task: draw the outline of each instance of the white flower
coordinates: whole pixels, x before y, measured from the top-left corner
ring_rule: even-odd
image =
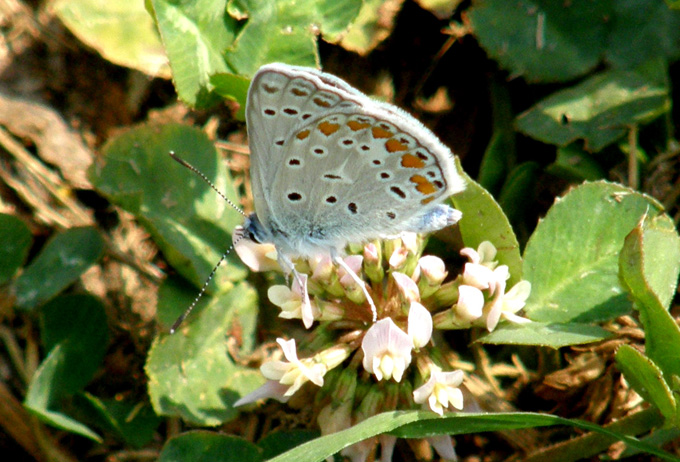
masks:
[[[481,317],[483,313],[484,301],[484,295],[478,288],[467,285],[460,285],[458,288],[458,301],[454,307],[457,318],[470,323]]]
[[[306,328],[311,327],[315,318],[319,313],[317,308],[310,301],[307,289],[307,275],[302,273],[298,275],[302,283],[302,287],[299,283],[297,277],[293,277],[292,289],[282,285],[277,285],[273,286],[268,289],[268,297],[271,302],[282,309],[279,317],[287,319],[301,319]]]
[[[324,364],[319,362],[313,358],[299,360],[297,356],[295,340],[293,339],[287,341],[280,338],[277,341],[281,347],[284,355],[288,361],[281,361],[277,360],[264,363],[260,368],[261,372],[267,379],[277,381],[281,384],[289,387],[283,395],[288,397],[292,395],[305,383],[309,381],[318,386],[322,386],[324,382],[323,377],[329,368]]]
[[[392,272],[392,276],[403,299],[407,302],[420,301],[420,295],[419,290],[417,285],[410,277],[405,274],[396,271]]]
[[[463,410],[463,398],[462,391],[458,388],[462,383],[464,376],[462,370],[458,370],[451,372],[443,372],[438,367],[433,366],[431,370],[431,374],[428,381],[413,392],[414,401],[419,404],[423,404],[427,401],[431,410],[443,416],[443,410],[450,405],[459,410]]]
[[[388,380],[393,377],[396,382],[400,382],[406,368],[410,365],[413,342],[410,336],[404,332],[389,318],[385,318],[372,325],[366,333],[362,341],[362,349],[364,353],[363,366],[369,373],[373,373],[379,381],[384,378]]]
[[[232,234],[232,241],[237,254],[244,264],[249,267],[252,271],[258,272],[280,269],[278,262],[276,249],[273,244],[260,244],[248,239],[243,239],[244,229],[242,226],[237,226]]]
[[[481,290],[489,288],[494,281],[495,277],[493,272],[498,263],[494,259],[497,252],[495,247],[488,241],[484,241],[479,246],[477,250],[468,247],[461,250],[460,254],[468,258],[470,262],[465,264],[463,275],[463,283],[477,288]]]
[[[418,349],[424,347],[431,339],[433,328],[433,322],[431,314],[423,305],[417,302],[411,302],[408,317],[408,334],[412,340],[414,348]]]
[[[284,403],[290,399],[290,396],[286,396],[285,394],[289,387],[274,380],[268,380],[265,384],[235,402],[233,406],[236,407],[255,402],[261,399],[267,399],[272,398]]]
[[[489,332],[493,331],[501,318],[519,324],[532,322],[530,320],[515,314],[524,307],[531,291],[531,285],[529,281],[522,280],[505,294],[506,280],[502,281],[498,281],[494,290],[495,294],[494,299],[485,306],[486,318],[486,325]]]
[[[391,269],[398,269],[402,267],[405,263],[407,259],[409,252],[407,248],[399,246],[401,247],[396,248],[390,257],[388,262]]]
[[[345,263],[354,273],[358,277],[362,269],[363,257],[362,255],[351,255],[344,258],[343,259]],[[347,288],[348,287],[357,286],[357,283],[354,277],[350,274],[340,265],[338,269],[339,280],[342,286]]]
[[[421,277],[425,279],[429,285],[440,285],[444,280],[447,274],[444,261],[438,257],[430,255],[427,255],[420,258],[413,274],[413,279],[419,281]]]

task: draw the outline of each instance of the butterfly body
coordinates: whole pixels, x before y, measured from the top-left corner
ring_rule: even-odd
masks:
[[[256,214],[245,220],[246,233],[256,241],[273,243],[284,261],[297,257],[309,257],[324,253],[337,254],[349,243],[396,236],[404,232],[428,233],[443,228],[460,220],[460,212],[442,203],[448,196],[464,189],[464,181],[455,169],[452,153],[426,128],[406,113],[391,105],[372,100],[336,77],[312,69],[271,63],[262,67],[254,77],[249,90],[246,113],[251,155],[251,175]]]

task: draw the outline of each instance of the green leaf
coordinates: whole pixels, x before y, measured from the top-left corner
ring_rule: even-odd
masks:
[[[586,181],[596,181],[606,178],[605,172],[589,153],[586,152],[575,144],[571,144],[565,147],[558,147],[556,160],[544,170],[548,173],[575,183]]]
[[[668,289],[672,289],[677,281],[678,271],[678,237],[669,218],[663,215],[652,219],[645,217],[626,238],[620,258],[620,272],[622,281],[632,295],[640,312],[640,318],[645,330],[645,345],[646,355],[662,370],[666,381],[671,384],[675,376],[680,377],[680,329],[662,303],[658,294],[668,299]],[[656,264],[661,265],[661,269],[652,267]],[[668,252],[660,254],[656,252]],[[673,286],[668,285],[672,281]]]
[[[546,143],[565,146],[579,139],[584,139],[587,151],[598,151],[624,136],[629,125],[647,123],[668,111],[671,107],[666,67],[663,62],[657,60],[648,62],[635,70],[613,70],[594,75],[578,85],[555,93],[541,101],[517,117],[517,128],[527,135]]]
[[[515,76],[523,76],[531,81],[553,82],[570,80],[586,73],[597,65],[605,48],[612,10],[609,2],[592,2],[588,0],[574,0],[567,3],[537,0],[521,1],[487,0],[478,2],[467,12],[479,42],[489,55]]]
[[[266,435],[258,443],[258,447],[262,449],[262,456],[264,460],[277,456],[302,444],[319,437],[319,431],[301,430],[293,431],[274,431]]]
[[[657,214],[663,207],[654,199],[619,185],[602,181],[594,183],[586,183],[573,189],[562,198],[558,199],[538,226],[527,244],[524,255],[524,278],[532,283],[531,294],[524,309],[527,317],[535,321],[546,322],[588,322],[609,320],[629,312],[632,307],[618,279],[618,256],[626,236],[645,213]]]
[[[625,442],[629,446],[638,448],[667,460],[678,461],[675,457],[650,445],[641,442],[637,439],[607,430],[597,425],[577,420],[566,419],[550,415],[531,413],[481,413],[471,414],[459,413],[442,417],[428,411],[398,411],[379,414],[342,431],[313,440],[268,461],[279,462],[321,461],[356,442],[387,432],[399,437],[410,438],[422,438],[439,435],[454,435],[558,425],[566,425],[597,432]]]
[[[539,164],[532,162],[525,162],[516,166],[509,174],[498,197],[499,204],[507,215],[509,221],[516,226],[524,222],[527,212],[527,208],[531,206],[534,201],[536,185],[538,181],[538,175],[541,170]]]
[[[38,255],[26,268],[16,281],[15,286],[16,304],[19,308],[29,310],[38,306],[52,298],[77,280],[84,272],[101,258],[104,248],[104,242],[97,230],[91,227],[82,227],[69,229],[52,237],[43,248]]]
[[[515,138],[514,133],[508,130],[498,130],[493,135],[485,151],[480,168],[478,178],[480,186],[492,193],[498,193],[500,190],[508,174],[511,167],[509,160],[515,158]]]
[[[511,278],[508,283],[509,288],[522,278],[522,262],[519,251],[519,245],[508,219],[491,195],[465,173],[460,165],[460,161],[456,158],[457,171],[462,175],[466,182],[466,189],[452,197],[453,206],[464,214],[459,223],[459,227],[465,246],[477,248],[480,243],[488,240],[498,249],[497,260],[502,264],[508,265]]]
[[[238,203],[237,195],[224,165],[211,141],[198,129],[176,124],[170,124],[160,127],[142,126],[131,130],[110,141],[103,147],[100,162],[89,170],[89,177],[93,185],[112,202],[133,214],[151,235],[173,267],[196,286],[201,287],[217,262],[231,243],[231,232],[243,219],[239,212],[233,209],[198,176],[173,160],[168,154],[172,150],[198,169],[234,203]],[[230,256],[216,274],[210,286],[212,291],[218,287],[227,288],[235,281],[244,278],[247,273],[237,258]]]
[[[342,38],[340,45],[347,50],[355,52],[362,56],[366,56],[390,35],[395,25],[395,18],[399,11],[400,7],[399,2],[394,4],[398,7],[385,8],[385,0],[364,0],[359,12],[356,18],[347,32]]]
[[[88,295],[71,295],[57,298],[45,305],[42,310],[41,325],[43,344],[49,352],[47,356],[31,379],[24,404],[42,420],[51,425],[100,441],[99,437],[87,427],[63,413],[62,406],[66,398],[82,389],[91,379],[103,360],[108,344],[108,329],[104,307],[97,299]]]
[[[653,403],[660,411],[668,421],[677,425],[677,421],[676,401],[670,388],[664,379],[662,372],[654,362],[632,347],[628,345],[623,345],[616,351],[616,361],[620,370],[624,373],[625,378],[635,391],[647,401]]]
[[[20,219],[12,215],[4,214],[0,214],[0,285],[4,284],[11,279],[25,261],[31,246],[32,236],[28,226]]]
[[[218,462],[222,461],[259,462],[263,460],[257,447],[253,444],[241,438],[207,431],[191,431],[170,439],[165,443],[157,462]]]
[[[361,0],[274,0],[265,2],[258,0],[229,0],[228,11],[232,16],[240,18],[247,17],[245,25],[239,34],[233,47],[226,52],[226,59],[229,64],[238,74],[251,76],[264,64],[276,61],[308,66],[319,67],[320,60],[315,39],[320,32],[327,41],[337,41],[357,16],[362,4]]]
[[[212,92],[213,88],[210,82],[210,76],[217,73],[234,71],[226,63],[224,57],[225,50],[232,45],[239,28],[238,22],[226,13],[227,0],[147,0],[147,4],[152,10],[173,74],[173,81],[180,99],[191,106],[204,107],[214,104],[219,100]]]
[[[158,415],[179,416],[196,425],[216,425],[234,418],[238,413],[232,406],[233,402],[263,383],[263,379],[259,371],[237,365],[231,358],[233,349],[228,347],[229,338],[251,345],[257,316],[255,292],[244,283],[240,283],[227,293],[221,293],[212,298],[207,306],[194,312],[174,335],[162,334],[155,339],[148,355],[145,369],[149,380],[148,389],[154,409]],[[192,298],[175,299],[175,306],[186,307],[185,301]],[[173,305],[172,301],[159,301],[159,306]],[[163,294],[177,293],[175,289],[168,292],[164,290]]]
[[[567,346],[591,343],[609,338],[613,335],[601,327],[588,324],[570,323],[543,323],[534,322],[525,324],[504,323],[492,332],[485,335],[476,341],[487,344],[514,345],[532,345],[556,348]]]
[[[245,113],[247,94],[250,84],[250,79],[237,75],[224,73],[222,74],[216,74],[212,76],[210,82],[215,88],[215,92],[223,98],[237,102],[239,104],[239,108],[235,115],[238,120],[245,121]]]
[[[88,393],[84,393],[75,397],[78,401],[74,403],[81,409],[86,409],[97,425],[102,428],[115,434],[119,439],[136,448],[140,448],[151,442],[158,427],[162,421],[153,411],[148,403],[140,402],[136,403],[111,399],[100,399]]]
[[[132,68],[153,76],[170,77],[170,71],[164,51],[153,20],[145,9],[143,1],[103,2],[96,0],[57,0],[50,5],[57,17],[83,42],[97,51],[106,59],[116,64]]]
[[[666,4],[659,1],[638,0],[612,1],[615,16],[609,34],[608,46],[605,55],[605,60],[617,67],[633,67],[648,59],[657,57],[670,62],[677,60],[680,55],[680,12],[671,10],[672,6],[668,0]]]

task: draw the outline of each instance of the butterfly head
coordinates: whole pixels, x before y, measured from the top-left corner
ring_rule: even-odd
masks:
[[[272,237],[271,235],[262,224],[256,214],[253,213],[246,217],[243,226],[243,237],[249,240],[259,244],[272,242]]]

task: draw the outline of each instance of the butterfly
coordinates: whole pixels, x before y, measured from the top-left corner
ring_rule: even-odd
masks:
[[[429,233],[454,224],[462,217],[461,212],[443,203],[446,198],[465,189],[465,181],[456,169],[453,154],[433,133],[411,116],[397,107],[370,98],[335,76],[310,68],[273,63],[261,67],[253,78],[247,95],[246,118],[250,151],[250,170],[255,212],[247,217],[240,235],[257,243],[271,243],[276,247],[279,263],[287,274],[292,273],[301,287],[305,283],[296,270],[292,259],[328,255],[362,287],[376,321],[376,309],[364,282],[343,261],[341,254],[347,244],[365,242],[373,239],[396,237],[405,232]],[[310,303],[305,289],[305,303]]]

